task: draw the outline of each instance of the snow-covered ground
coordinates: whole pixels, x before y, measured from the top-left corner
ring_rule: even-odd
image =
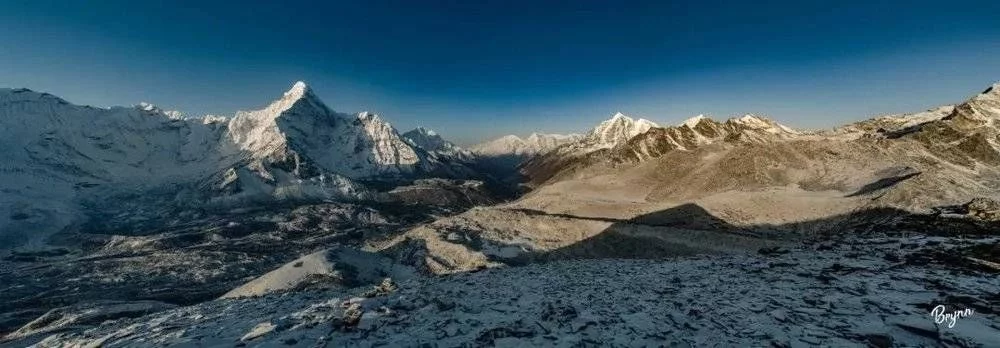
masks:
[[[370,289],[275,294],[252,299],[220,300],[165,311],[144,317],[107,322],[94,329],[53,334],[36,344],[40,347],[81,346],[95,343],[104,347],[165,345],[206,346],[248,345],[253,346],[506,346],[764,346],[787,347],[812,346],[917,346],[1000,347],[1000,319],[997,298],[1000,281],[996,275],[936,262],[929,251],[959,255],[958,247],[996,243],[996,239],[957,239],[942,237],[883,237],[811,244],[791,249],[767,249],[757,254],[694,257],[670,260],[629,260],[615,259],[564,261],[427,278],[415,278]],[[937,323],[930,311],[940,304],[951,310],[973,309],[972,315]]]

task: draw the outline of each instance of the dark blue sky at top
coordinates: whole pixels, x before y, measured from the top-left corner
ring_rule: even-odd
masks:
[[[810,1],[736,2],[490,1],[240,2],[110,1],[90,2],[9,1],[0,3],[0,87],[26,87],[56,94],[81,105],[129,105],[144,101],[191,114],[228,114],[265,105],[298,80],[304,80],[335,110],[346,112],[369,110],[381,113],[402,131],[423,124],[463,144],[510,133],[584,131],[617,110],[669,125],[703,112],[721,119],[749,112],[766,114],[788,125],[807,128],[828,127],[878,114],[919,111],[941,104],[959,102],[1000,79],[1000,2],[928,1]]]

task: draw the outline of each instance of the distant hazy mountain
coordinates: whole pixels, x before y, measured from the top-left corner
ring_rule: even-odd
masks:
[[[475,155],[478,166],[496,175],[503,180],[516,186],[520,184],[522,178],[518,173],[518,167],[526,161],[534,157],[548,152],[562,145],[576,141],[582,137],[577,134],[551,134],[533,133],[526,138],[521,138],[515,135],[509,135],[472,146],[470,150]]]
[[[524,139],[514,135],[508,135],[473,146],[470,149],[474,154],[485,157],[506,156],[531,156],[546,152],[564,144],[575,141],[583,136],[576,134],[553,134],[533,133]]]

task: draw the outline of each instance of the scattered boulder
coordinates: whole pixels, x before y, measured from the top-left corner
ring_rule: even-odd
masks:
[[[336,330],[343,331],[348,331],[358,326],[364,311],[359,303],[355,302],[346,302],[342,305],[344,308],[343,316],[334,321],[333,325]]]
[[[394,286],[392,279],[384,278],[387,274],[397,278],[406,279],[416,273],[408,267],[394,263],[391,259],[375,254],[345,247],[324,250],[303,256],[226,293],[222,298],[234,298],[260,296],[275,292],[290,291],[314,288],[347,288],[377,283],[380,279],[384,279],[381,285]]]
[[[257,325],[253,328],[241,338],[241,341],[250,341],[262,336],[269,334],[275,330],[276,326],[270,322],[264,322]]]
[[[767,256],[778,255],[782,255],[791,252],[787,249],[783,248],[779,246],[775,246],[773,247],[766,247],[758,249],[758,254]]]
[[[374,286],[372,290],[366,292],[361,296],[370,298],[373,297],[385,296],[390,294],[398,289],[397,284],[390,278],[386,278],[378,285]]]
[[[1000,221],[1000,202],[989,198],[981,197],[972,200],[962,206],[965,213],[968,215],[984,221]]]

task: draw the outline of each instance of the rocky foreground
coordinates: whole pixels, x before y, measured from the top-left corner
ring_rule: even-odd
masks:
[[[389,280],[374,288],[293,292],[246,299],[219,300],[159,312],[143,317],[105,322],[85,331],[73,330],[74,323],[42,323],[8,345],[50,347],[97,345],[107,347],[169,345],[192,346],[509,346],[825,346],[915,346],[1000,347],[1000,265],[996,264],[998,237],[901,236],[810,243],[792,249],[766,248],[752,254],[698,257],[666,260],[572,260],[495,269],[437,277],[419,277],[397,282]],[[935,320],[931,313],[936,306],[944,306],[947,312],[971,309],[953,320]]]

